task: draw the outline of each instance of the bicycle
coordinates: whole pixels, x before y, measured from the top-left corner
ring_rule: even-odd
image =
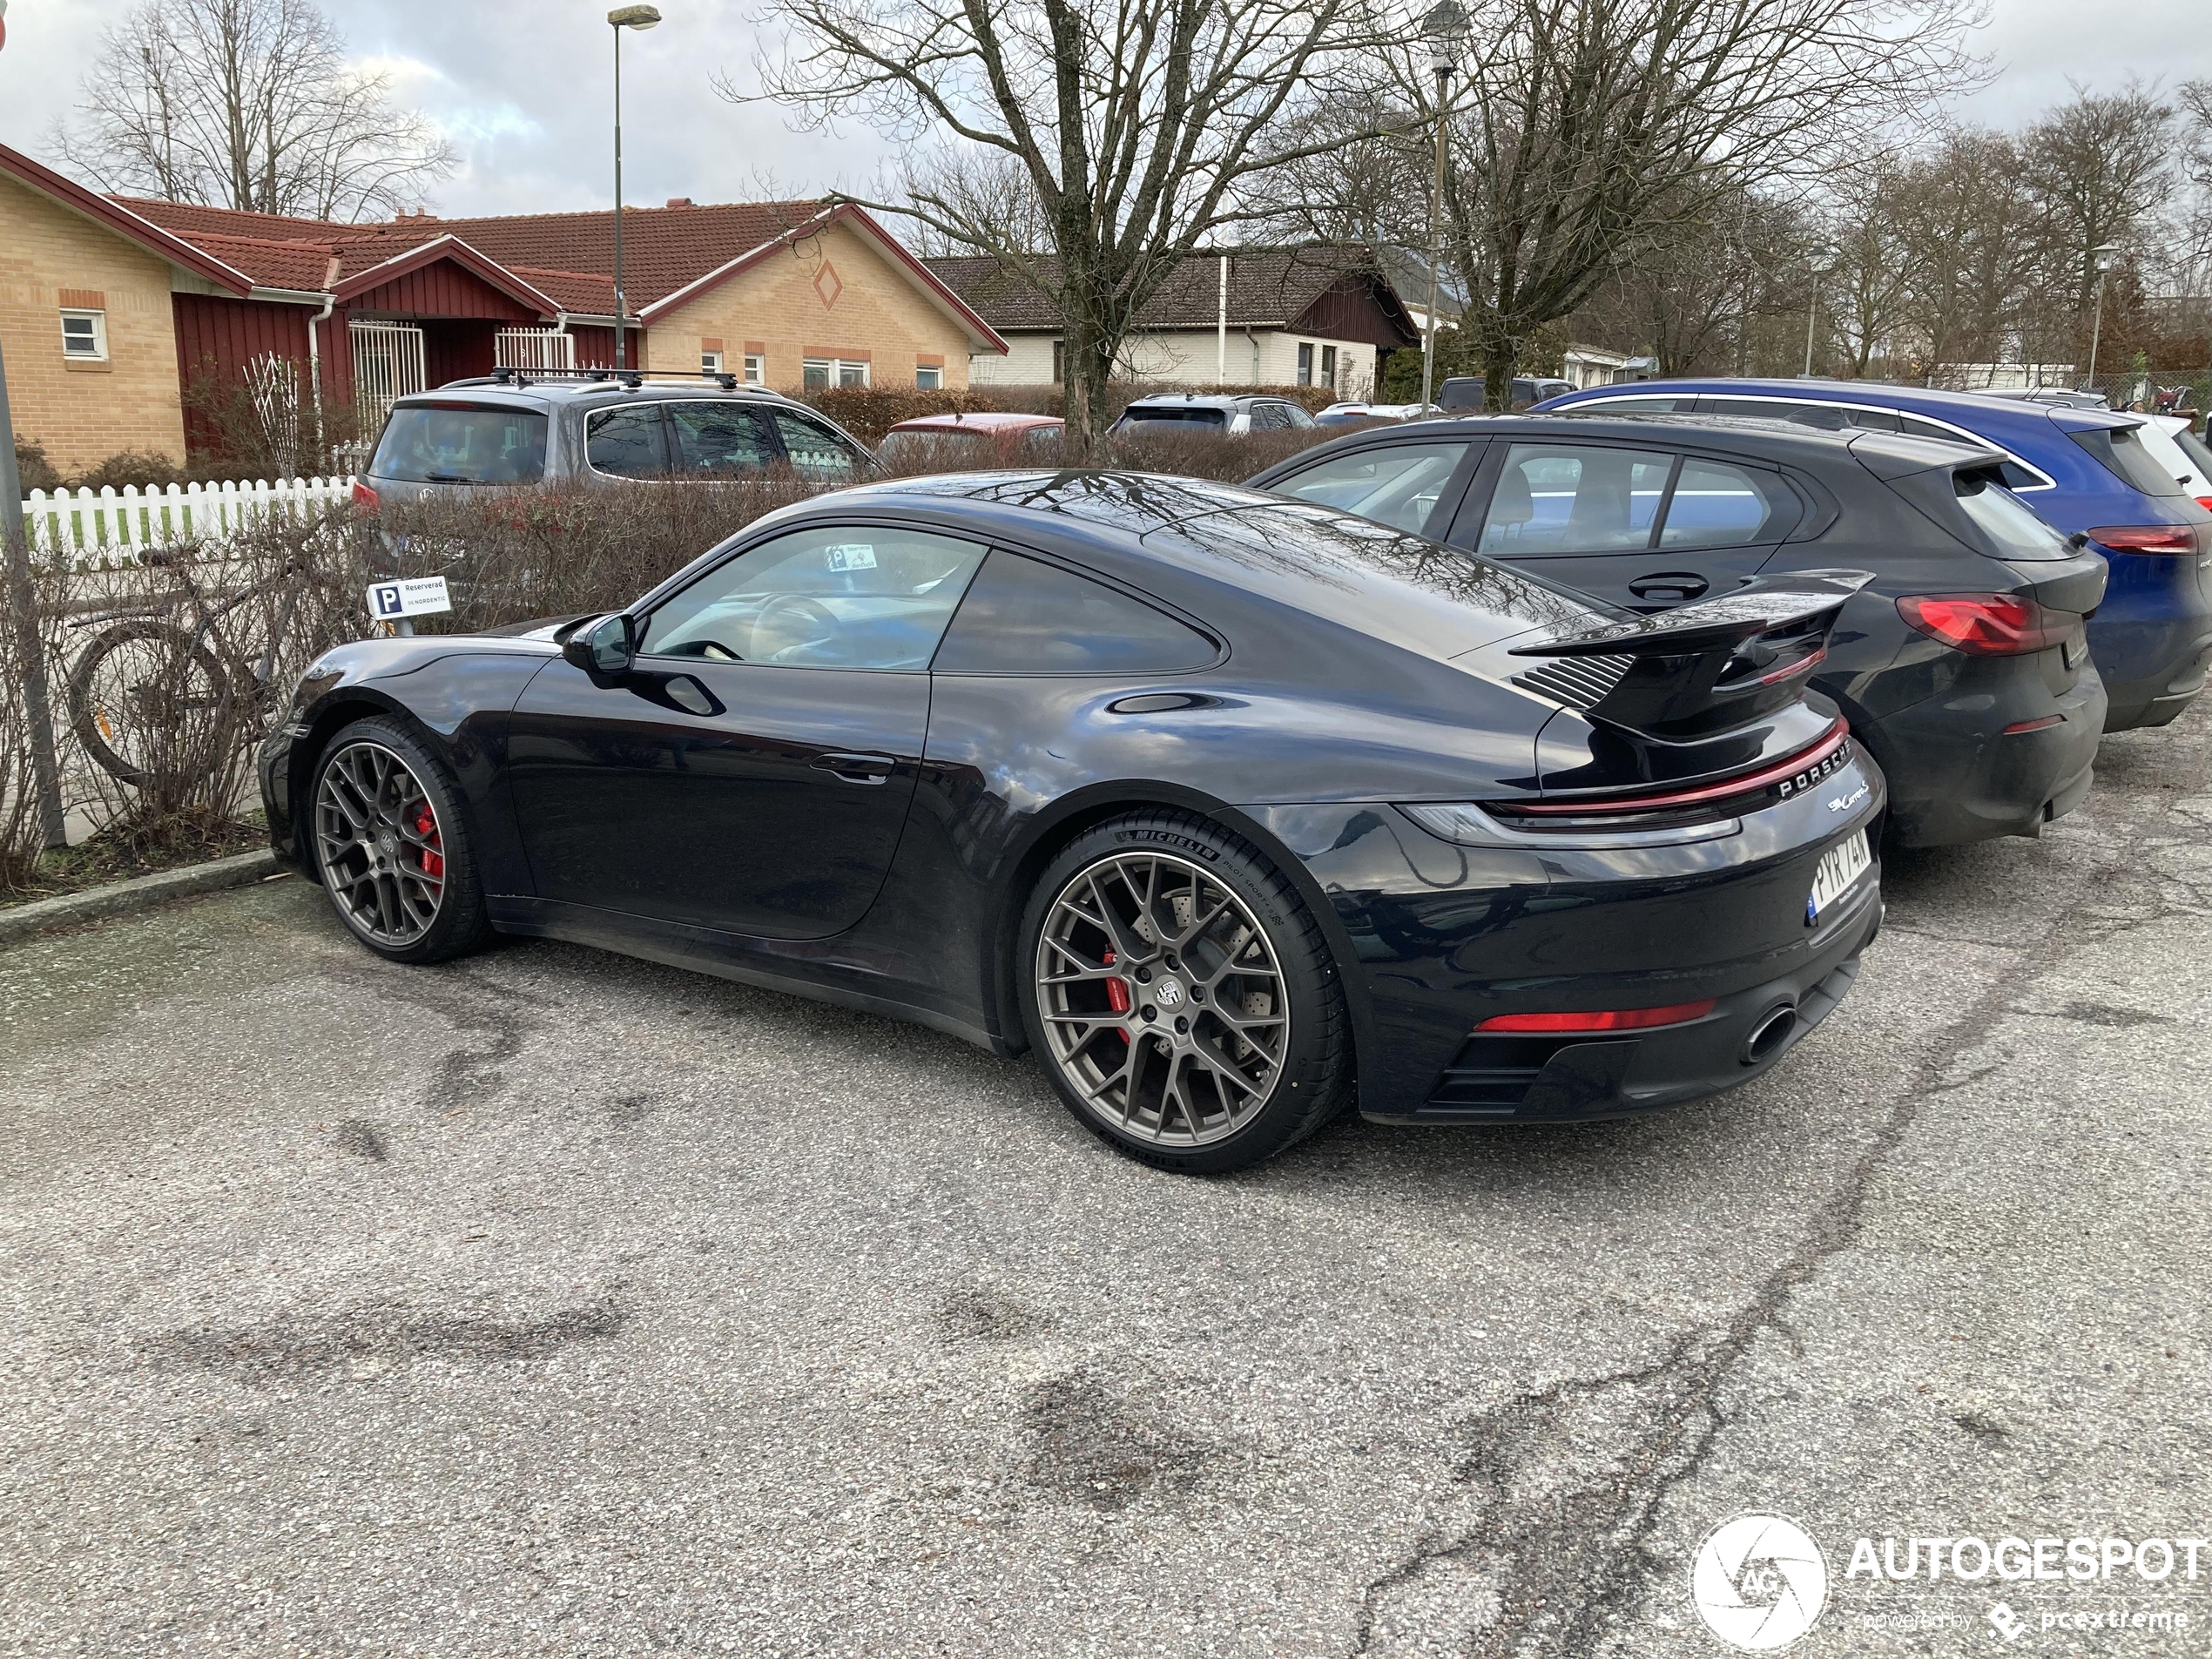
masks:
[[[273,681],[277,659],[304,598],[313,591],[332,599],[346,593],[340,583],[297,560],[215,603],[186,565],[158,550],[143,554],[142,565],[173,573],[177,588],[151,604],[90,616],[71,624],[72,630],[105,626],[73,660],[67,679],[66,699],[72,731],[91,760],[124,785],[144,786],[155,777],[149,755],[132,750],[175,748],[161,739],[195,720],[219,732],[237,723],[243,738],[257,740],[265,734],[282,690]],[[258,658],[250,661],[232,637],[237,614],[252,602],[282,589],[280,604]],[[191,626],[177,617],[187,610]]]

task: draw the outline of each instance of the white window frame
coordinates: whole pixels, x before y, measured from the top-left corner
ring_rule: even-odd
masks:
[[[851,385],[865,388],[871,384],[871,367],[868,361],[840,359],[804,359],[802,365],[802,387],[808,386],[806,376],[819,369],[827,376],[821,390]],[[849,381],[845,377],[849,370],[858,370],[858,380]]]
[[[1295,383],[1301,385],[1311,385],[1314,383],[1315,345],[1309,341],[1301,341],[1297,344],[1296,354]]]
[[[71,307],[64,307],[58,312],[63,331],[63,355],[67,361],[107,361],[110,356],[105,310]],[[66,326],[71,320],[89,320],[91,324],[92,350],[88,352],[71,349],[71,337]]]
[[[742,359],[742,372],[739,377],[743,383],[758,386],[765,385],[765,353],[746,353]]]
[[[701,372],[703,376],[718,374],[724,372],[725,354],[718,350],[706,350],[703,348],[701,354]]]
[[[1993,449],[2040,482],[2011,488],[2016,495],[2055,488],[2054,482],[2043,471],[1995,442],[1922,411],[1876,403],[1841,401],[1769,392],[1728,392],[1669,393],[1656,388],[1661,382],[1615,382],[1619,398],[1669,395],[1696,398],[1710,396],[1798,406],[1838,408],[1846,412],[1871,408],[1939,427],[1955,435],[1960,442],[1986,449]],[[1595,407],[1615,399],[1589,399],[1574,407],[1578,409]],[[1697,410],[1674,412],[1695,416]]]
[[[944,383],[944,369],[942,365],[917,365],[915,372],[915,383],[918,389],[942,389]]]

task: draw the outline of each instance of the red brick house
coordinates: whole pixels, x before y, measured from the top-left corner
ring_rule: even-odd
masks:
[[[19,437],[44,442],[57,466],[80,468],[127,447],[180,455],[211,435],[185,430],[189,388],[236,383],[254,360],[273,356],[295,366],[330,408],[357,408],[372,422],[393,396],[514,362],[528,366],[610,366],[614,352],[611,212],[442,220],[425,213],[360,226],[101,195],[0,145],[0,318]],[[658,371],[723,371],[768,386],[847,383],[964,387],[971,358],[1005,353],[1006,342],[931,271],[858,206],[819,201],[697,206],[684,200],[624,214],[631,364]]]

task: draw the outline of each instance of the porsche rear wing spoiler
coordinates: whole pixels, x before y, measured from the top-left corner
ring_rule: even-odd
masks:
[[[1515,683],[1577,710],[1593,722],[1673,743],[1697,738],[1750,724],[1797,698],[1812,668],[1825,656],[1829,634],[1844,604],[1874,577],[1871,572],[1831,569],[1757,579],[1721,597],[1595,628],[1564,631],[1509,648],[1509,656],[1547,659],[1515,678]]]

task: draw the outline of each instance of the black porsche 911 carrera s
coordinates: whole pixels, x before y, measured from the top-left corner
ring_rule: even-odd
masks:
[[[345,925],[391,960],[434,961],[505,933],[564,938],[921,1022],[1008,1054],[1034,1049],[1076,1116],[1119,1149],[1177,1170],[1225,1171],[1268,1157],[1345,1109],[1404,1124],[1615,1116],[1718,1092],[1769,1068],[1844,995],[1881,917],[1876,847],[1885,786],[1834,710],[1804,687],[1862,572],[1806,571],[1650,617],[1602,609],[1561,587],[1349,514],[1227,487],[1122,473],[1057,472],[911,479],[825,496],[765,517],[619,612],[482,636],[366,640],[329,652],[307,672],[260,765],[276,849],[326,886]]]

